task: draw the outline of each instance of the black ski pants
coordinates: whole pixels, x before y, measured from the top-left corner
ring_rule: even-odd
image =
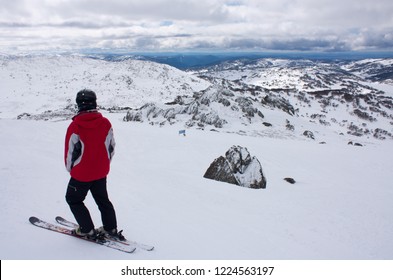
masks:
[[[88,209],[85,205],[84,201],[89,191],[90,191],[101,213],[101,217],[104,229],[108,231],[117,228],[117,224],[115,211],[113,205],[108,197],[107,188],[107,182],[106,177],[101,179],[89,182],[81,182],[71,177],[68,186],[66,194],[66,200],[82,232],[87,233],[94,229],[94,225]]]

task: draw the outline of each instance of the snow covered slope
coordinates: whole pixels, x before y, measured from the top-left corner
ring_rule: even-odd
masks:
[[[286,75],[279,82],[281,89],[251,84],[252,74],[245,68],[229,73],[226,80],[221,72],[186,73],[164,65],[132,60],[111,62],[81,57],[43,57],[1,58],[1,78],[4,84],[0,89],[1,107],[0,120],[1,142],[0,175],[0,221],[0,259],[388,259],[393,259],[393,223],[391,218],[393,195],[391,184],[393,145],[388,135],[384,142],[365,131],[380,128],[392,133],[389,83],[377,83],[389,90],[381,92],[373,87],[376,83],[341,68],[341,77],[335,69],[332,75],[315,75],[315,79],[331,77],[334,82],[344,77],[345,90],[337,91],[308,83],[309,89],[285,89],[285,80],[292,84],[290,77],[304,77],[298,70]],[[76,92],[85,86],[96,90],[103,113],[112,120],[117,144],[117,149],[108,181],[109,193],[118,214],[119,226],[128,238],[156,246],[154,252],[138,251],[129,255],[34,227],[27,220],[33,215],[52,222],[57,214],[72,219],[72,215],[64,199],[68,177],[63,162],[63,143]],[[234,145],[243,146],[260,161],[267,181],[266,189],[256,190],[205,179],[203,175],[213,160]],[[141,114],[143,122],[137,121],[125,122],[126,111],[137,114],[146,102],[154,103],[160,114]],[[99,212],[89,195],[87,202],[97,227],[101,225]],[[207,123],[214,114],[225,121],[221,128]],[[362,130],[360,136],[348,133],[353,124]],[[302,136],[305,130],[313,132],[316,140]],[[351,138],[362,143],[362,147],[347,144]],[[285,181],[286,177],[294,178],[296,183],[292,185]],[[62,110],[58,116],[42,112]],[[362,119],[363,115],[357,109],[376,119]],[[47,121],[34,117],[48,115]],[[173,113],[177,113],[175,118],[165,118]],[[178,132],[187,129],[185,137]],[[257,66],[260,80],[262,68]],[[182,113],[186,107],[192,114]],[[281,66],[289,62],[277,61]]]
[[[147,61],[127,60],[111,62],[103,60],[74,55],[68,56],[44,56],[0,57],[0,77],[2,84],[0,91],[0,117],[12,118],[24,113],[31,114],[38,114],[50,110],[57,110],[74,105],[76,92],[87,87],[97,92],[99,105],[106,108],[119,107],[138,107],[147,102],[164,102],[173,100],[178,94],[187,95],[192,95],[194,91],[202,90],[208,87],[209,83],[192,75],[169,66]]]
[[[0,162],[0,174],[2,182],[0,189],[1,220],[0,237],[0,259],[221,259],[393,259],[393,223],[391,218],[393,195],[390,180],[393,168],[391,157],[393,150],[390,140],[361,147],[350,146],[332,137],[325,146],[309,140],[251,137],[197,130],[189,130],[186,137],[179,135],[176,126],[153,127],[145,124],[122,122],[122,114],[106,114],[112,121],[117,142],[117,149],[108,181],[108,190],[117,212],[120,227],[128,238],[156,246],[153,252],[138,251],[131,255],[34,227],[28,221],[29,216],[34,215],[52,222],[57,214],[72,219],[72,215],[64,199],[68,177],[62,161],[64,134],[69,121],[52,122],[20,120],[0,120],[1,141],[2,155]],[[244,188],[203,178],[204,173],[212,161],[234,144],[246,147],[262,164],[267,180],[267,188],[258,190]],[[87,202],[97,227],[101,225],[99,211],[89,195]],[[298,183],[291,185],[282,179],[292,176]]]

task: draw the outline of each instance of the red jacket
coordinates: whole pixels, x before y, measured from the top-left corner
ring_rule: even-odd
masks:
[[[97,180],[106,177],[110,169],[110,162],[114,154],[115,140],[114,142],[113,131],[110,121],[97,111],[91,112],[83,112],[75,116],[72,121],[67,130],[65,141],[65,150],[64,157],[66,168],[70,173],[71,177],[79,181],[86,182]]]

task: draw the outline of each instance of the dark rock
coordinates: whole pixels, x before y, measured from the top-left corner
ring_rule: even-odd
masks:
[[[214,160],[214,161],[207,170],[204,175],[205,178],[212,179],[217,181],[226,182],[232,184],[239,185],[237,180],[233,173],[229,164],[225,157],[221,156],[220,157]]]
[[[206,178],[237,185],[245,187],[258,189],[262,188],[266,188],[266,179],[264,176],[260,162],[256,158],[251,156],[246,148],[239,146],[233,146],[226,152],[225,157],[221,156],[213,161],[203,176]]]
[[[373,137],[381,140],[385,140],[387,137],[392,138],[393,138],[393,135],[387,131],[383,129],[377,128],[374,132]]]
[[[309,138],[314,140],[315,139],[314,135],[311,131],[305,130],[307,131],[304,131],[303,135]]]
[[[359,109],[355,109],[353,112],[355,115],[362,119],[367,120],[371,122],[376,121],[376,118],[375,118],[371,116],[366,112],[362,111]]]
[[[283,179],[289,183],[294,184],[297,182],[292,178],[288,177]]]
[[[233,146],[226,152],[225,156],[227,160],[230,165],[233,172],[238,173],[244,173],[245,170],[249,165],[251,161],[251,157],[247,149],[240,146]]]
[[[296,130],[295,129],[294,125],[291,124],[289,120],[286,120],[286,129],[292,131]]]
[[[261,103],[268,106],[280,109],[290,115],[294,115],[295,114],[295,110],[293,106],[289,103],[289,101],[282,97],[273,95],[273,93],[262,98]]]
[[[353,141],[349,141],[348,144],[348,145],[359,146],[364,146],[362,144],[358,143],[355,142],[355,144]]]

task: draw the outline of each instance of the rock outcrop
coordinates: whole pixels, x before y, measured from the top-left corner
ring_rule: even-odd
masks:
[[[214,160],[203,176],[206,178],[237,185],[244,187],[257,189],[266,188],[266,179],[263,173],[261,165],[259,161],[256,157],[252,157],[246,148],[239,146],[233,146],[226,152],[225,157],[221,156]]]

